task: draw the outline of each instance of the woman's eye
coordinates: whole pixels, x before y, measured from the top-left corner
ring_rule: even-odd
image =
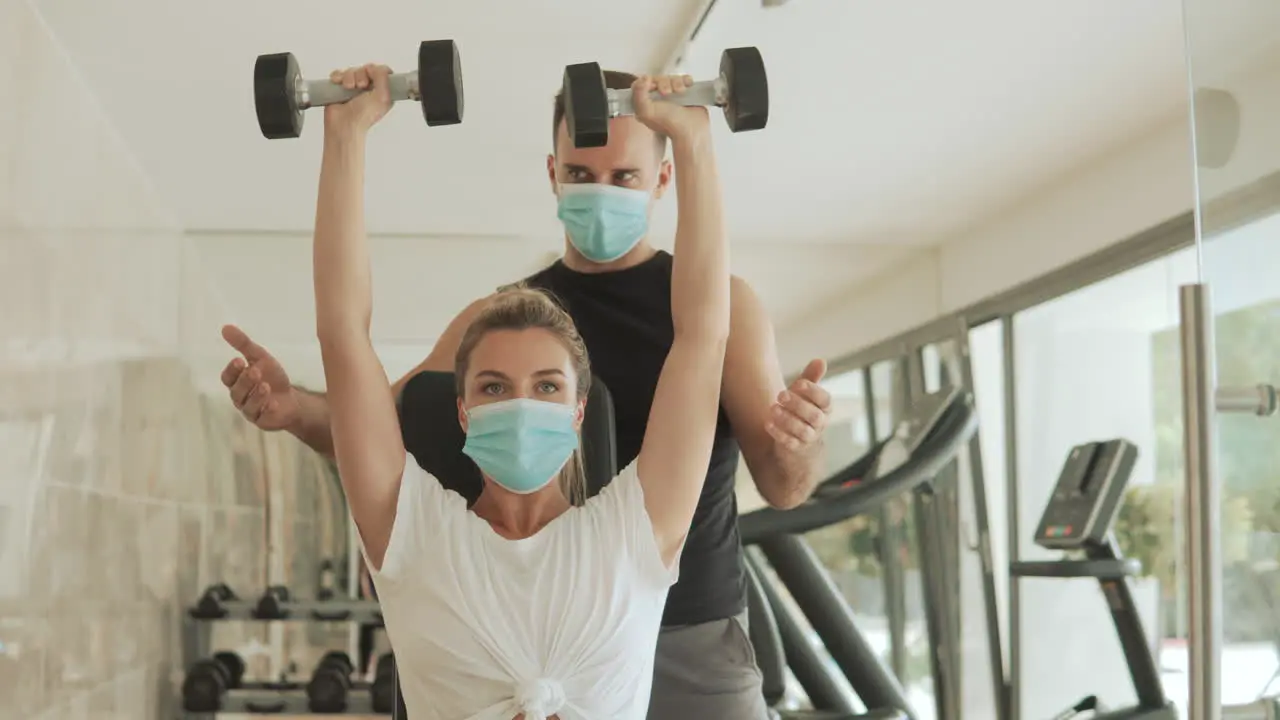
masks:
[[[556,393],[559,389],[557,385],[553,383],[549,382],[542,382],[539,387],[541,392],[545,394],[552,394]]]
[[[502,386],[497,383],[491,383],[484,386],[481,391],[486,394],[493,395],[502,394]]]

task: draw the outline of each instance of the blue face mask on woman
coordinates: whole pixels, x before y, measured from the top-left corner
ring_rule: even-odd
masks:
[[[606,263],[619,259],[635,247],[648,232],[648,209],[651,195],[646,191],[601,184],[566,184],[559,187],[558,216],[565,226],[570,242],[588,260],[598,263]]]
[[[565,404],[520,398],[474,407],[468,410],[468,427],[463,452],[473,460],[482,472],[504,488],[516,494],[533,494],[547,486],[556,476],[578,446],[578,434],[575,428],[576,408]]]

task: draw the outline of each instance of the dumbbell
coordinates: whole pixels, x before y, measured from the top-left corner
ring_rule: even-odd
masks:
[[[262,134],[268,139],[295,138],[301,134],[303,123],[303,111],[309,108],[345,103],[366,90],[348,89],[325,78],[321,80],[304,80],[297,61],[291,52],[259,55],[254,67],[254,93],[256,114]],[[420,42],[417,71],[391,75],[388,80],[391,101],[414,100],[420,103],[426,123],[430,126],[456,124],[462,122],[464,102],[459,52],[453,39]]]
[[[237,600],[234,592],[224,583],[218,583],[207,588],[190,614],[195,619],[219,619],[227,616],[227,611],[224,606],[224,602]]]
[[[253,614],[257,619],[268,620],[277,620],[287,618],[289,613],[283,606],[290,601],[290,594],[288,588],[284,586],[276,585],[268,587],[257,603]]]
[[[348,695],[352,684],[351,677],[353,670],[352,662],[345,652],[334,651],[325,655],[317,665],[306,688],[309,708],[313,713],[322,714],[342,713],[346,710]]]
[[[220,708],[222,695],[229,690],[240,686],[245,669],[245,663],[237,654],[230,652],[218,652],[211,658],[199,660],[189,669],[184,680],[182,690],[184,709],[189,712],[204,713],[217,712]]]
[[[721,106],[730,130],[735,133],[763,129],[768,121],[768,82],[763,59],[756,47],[729,48],[722,53],[718,78],[712,80],[695,82],[682,93],[664,97],[653,92],[654,99],[686,106]],[[608,122],[613,117],[634,115],[632,90],[607,88],[600,65],[594,62],[570,65],[565,68],[562,87],[568,131],[576,147],[598,147],[606,145],[608,140]]]
[[[370,688],[373,713],[382,714],[392,714],[396,701],[396,687],[395,680],[396,664],[392,653],[384,653],[377,661],[374,680]]]

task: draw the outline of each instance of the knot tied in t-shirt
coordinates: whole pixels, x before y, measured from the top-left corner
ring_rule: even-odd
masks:
[[[564,689],[560,682],[546,677],[524,681],[517,686],[515,696],[516,703],[525,716],[525,720],[546,720],[561,710],[566,702]]]

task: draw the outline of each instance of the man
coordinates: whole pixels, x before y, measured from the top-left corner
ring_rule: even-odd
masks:
[[[825,362],[815,359],[789,388],[784,386],[772,327],[760,301],[745,281],[735,277],[731,286],[732,319],[725,363],[719,424],[707,478],[681,560],[679,581],[669,593],[656,658],[649,717],[752,720],[766,717],[758,669],[746,630],[745,572],[737,526],[735,479],[739,449],[763,498],[773,507],[790,508],[805,500],[822,474],[821,444],[831,397],[817,385],[825,373]],[[651,247],[646,228],[653,204],[664,197],[677,169],[665,158],[668,141],[629,116],[611,119],[606,147],[575,148],[564,123],[564,99],[557,96],[553,118],[553,153],[547,157],[547,176],[566,229],[565,257],[524,281],[550,291],[565,305],[586,343],[594,372],[610,389],[615,403],[618,467],[626,466],[638,455],[660,370],[673,340],[671,313],[671,255]],[[228,325],[223,336],[244,357],[233,359],[221,375],[237,407],[261,429],[289,431],[321,453],[332,453],[325,397],[291,387],[281,365],[237,328]],[[453,371],[456,349],[466,328],[489,298],[474,301],[450,323],[426,360],[391,387],[395,393],[419,371]],[[627,90],[637,79],[632,74],[605,72],[607,87]],[[683,208],[699,202],[699,189],[677,182],[678,201]],[[684,162],[702,162],[710,153],[675,153]],[[709,132],[692,141],[710,144]]]

